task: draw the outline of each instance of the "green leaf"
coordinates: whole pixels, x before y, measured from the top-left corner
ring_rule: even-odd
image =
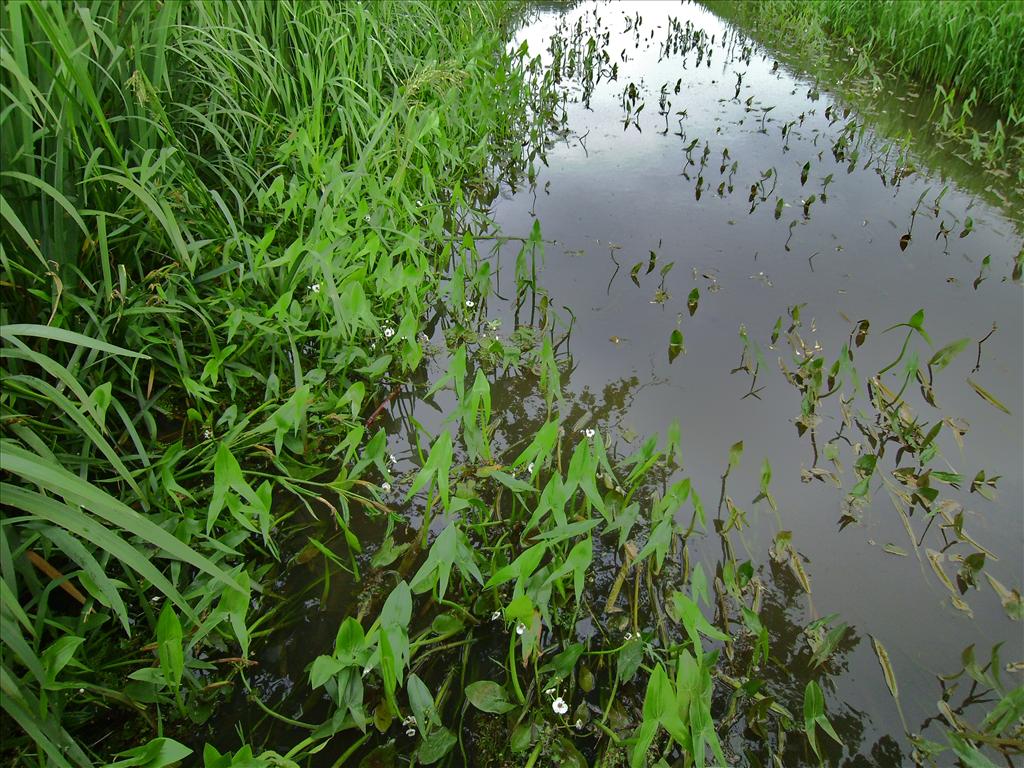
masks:
[[[180,685],[184,668],[183,632],[181,624],[170,603],[166,603],[159,616],[156,635],[158,656],[165,678],[172,687],[176,688]]]
[[[418,750],[417,755],[419,762],[428,765],[435,763],[444,757],[457,743],[457,739],[451,731],[445,728],[439,728],[424,739]]]
[[[516,707],[510,702],[503,687],[492,681],[485,680],[473,683],[466,687],[465,692],[468,700],[478,709],[485,712],[496,714],[503,714],[512,710]]]
[[[699,653],[701,645],[698,637],[698,633],[710,639],[728,641],[729,637],[709,623],[700,610],[696,603],[683,593],[677,591],[672,594],[672,603],[676,616],[687,632],[695,647]]]
[[[963,338],[945,346],[936,351],[934,355],[928,360],[928,365],[934,367],[938,370],[941,370],[948,366],[952,361],[971,341],[969,338]]]
[[[744,446],[742,440],[741,440],[731,446],[729,453],[729,462],[728,466],[730,472],[731,471],[738,467]]]
[[[644,659],[644,646],[639,638],[634,638],[623,645],[617,656],[617,664],[616,673],[621,684],[631,682]]]
[[[820,758],[821,756],[815,732],[817,718],[824,714],[824,704],[823,695],[816,681],[812,680],[806,684],[804,698],[804,727],[807,738],[815,754]]]
[[[407,627],[411,619],[412,611],[412,595],[409,585],[403,580],[392,590],[381,609],[380,620],[382,627],[391,626]]]
[[[180,593],[152,563],[149,558],[114,532],[80,511],[47,496],[5,483],[0,483],[0,493],[5,503],[63,528],[84,540],[89,541],[115,557],[123,564],[135,571],[179,607],[190,620],[198,624],[199,620],[188,603]],[[0,448],[0,464],[6,451]]]
[[[504,472],[496,470],[481,476],[491,477],[512,491],[518,493],[533,493],[537,491],[533,486]]]
[[[338,660],[331,656],[321,655],[316,658],[310,667],[309,675],[310,685],[314,689],[322,686],[329,680],[339,673],[344,667]]]
[[[119,347],[76,332],[54,327],[34,324],[7,324],[0,326],[0,338],[10,339],[24,337],[42,338],[61,342],[116,355],[149,360],[149,356]]]
[[[886,683],[894,700],[898,701],[899,695],[898,686],[894,671],[887,651],[880,641],[872,637],[873,648],[883,671],[883,675]]]
[[[428,688],[416,674],[410,674],[407,681],[406,686],[410,707],[416,720],[417,726],[421,734],[425,736],[429,734],[431,726],[440,724],[433,697]]]
[[[674,329],[671,333],[668,351],[669,362],[672,363],[680,354],[685,352],[684,340],[682,332],[678,329]]]
[[[123,752],[124,759],[111,763],[107,768],[164,768],[180,761],[192,753],[191,749],[170,738],[157,738],[144,745]]]
[[[981,397],[995,407],[1008,415],[1012,415],[1010,410],[990,393],[971,379],[968,376],[967,382],[975,391]]]
[[[520,753],[528,749],[534,738],[534,730],[532,722],[521,722],[515,726],[510,737],[510,747],[513,753]]]
[[[954,752],[967,768],[996,768],[996,766],[982,753],[959,734],[950,730],[947,734],[947,738]]]
[[[28,451],[12,441],[4,440],[0,449],[0,468],[8,471],[61,496],[71,504],[80,504],[104,519],[162,550],[172,557],[192,565],[232,588],[236,588],[235,583],[227,573],[203,556],[148,519],[87,481],[63,468]]]
[[[53,684],[61,671],[72,659],[78,647],[85,642],[84,638],[71,635],[61,637],[48,647],[41,658],[41,664],[46,673],[47,685]]]

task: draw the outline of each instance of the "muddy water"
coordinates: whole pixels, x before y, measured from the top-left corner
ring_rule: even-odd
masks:
[[[744,441],[740,467],[730,475],[727,496],[745,515],[739,559],[751,559],[768,588],[763,616],[776,655],[764,674],[796,712],[810,671],[803,627],[833,612],[851,628],[823,682],[828,712],[845,745],[829,754],[834,765],[911,765],[911,748],[871,644],[875,637],[889,650],[908,730],[940,741],[937,675],[959,671],[962,650],[973,644],[982,660],[1001,641],[1004,663],[1024,655],[1021,625],[1009,620],[983,573],[961,597],[970,612],[960,609],[927,560],[926,549],[941,551],[954,538],[920,508],[908,515],[909,533],[882,480],[895,487],[896,445],[889,446],[863,500],[851,500],[854,462],[870,443],[862,425],[875,424],[879,415],[862,388],[899,354],[905,330],[882,331],[922,310],[932,348],[918,336],[909,342],[923,365],[938,348],[962,338],[971,340],[947,368],[934,372],[932,406],[913,381],[904,395],[909,408],[928,426],[943,418],[965,432],[961,448],[948,425],[939,434],[936,467],[965,476],[958,488],[939,483],[941,497],[964,505],[963,531],[990,552],[983,571],[1018,589],[1024,566],[1022,291],[1011,275],[1024,228],[1012,213],[1020,194],[999,177],[983,178],[933,144],[907,154],[848,108],[843,96],[793,71],[701,6],[639,2],[538,11],[519,38],[550,61],[552,38],[608,51],[603,77],[591,87],[580,70],[563,72],[568,129],[537,167],[535,184],[503,189],[491,208],[498,228],[477,244],[493,270],[495,294],[479,307],[480,330],[490,320],[505,338],[520,325],[538,324],[545,307],[571,329],[559,349],[568,420],[600,429],[623,455],[676,420],[682,426],[685,468],[713,515],[717,504],[731,445]],[[339,621],[373,586],[373,573],[356,589],[344,575],[324,584],[322,562],[292,571],[285,589],[308,600],[288,627],[268,639],[252,682],[264,698],[290,717],[317,723],[318,701],[306,693],[304,666],[331,644]],[[821,401],[810,429],[798,429],[802,396],[781,369],[795,370],[810,354],[831,366],[845,343],[854,348],[860,391],[843,413],[838,393]],[[491,378],[497,449],[524,441],[545,422],[544,401],[529,371],[513,370]],[[444,392],[428,401],[403,391],[384,418],[400,469],[412,469],[414,423],[434,433],[454,403]],[[537,263],[537,291],[516,292],[515,263],[524,238],[539,220],[545,244]],[[769,549],[779,531],[790,531],[811,583],[809,595],[789,568],[772,564]],[[869,110],[892,124],[927,131],[908,101],[882,91]],[[693,539],[691,557],[713,575],[722,548],[714,534]],[[758,496],[762,460],[770,461],[777,514]],[[978,470],[999,478],[993,501],[970,489]],[[943,565],[951,577],[972,548],[954,542]],[[413,537],[422,521],[414,503],[398,536]],[[685,51],[671,50],[683,31],[706,42]],[[903,361],[882,379],[892,392],[900,389]],[[427,367],[427,379],[437,379],[447,367],[442,353]],[[244,717],[242,727],[270,727],[258,711]],[[967,378],[1001,401],[1009,415],[979,395]],[[746,734],[728,742],[743,765]],[[870,323],[863,345],[855,346],[855,330],[863,319]],[[373,526],[359,533],[369,543],[382,533]],[[272,737],[284,745],[295,732],[285,728]],[[670,337],[678,328],[684,345],[670,350]],[[796,749],[786,764],[802,764],[808,757]],[[433,340],[443,345],[443,318]]]

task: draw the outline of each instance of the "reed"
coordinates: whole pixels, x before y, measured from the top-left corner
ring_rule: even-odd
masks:
[[[954,89],[965,98],[974,89],[979,99],[998,108],[1004,117],[1024,115],[1024,58],[1020,55],[1024,42],[1024,3],[1019,0],[884,0],[877,2],[865,0],[761,0],[755,3],[737,3],[731,12],[751,20],[762,19],[800,30],[808,36],[820,32],[847,42],[883,61],[900,73],[917,79],[928,85],[941,85],[947,92]]]

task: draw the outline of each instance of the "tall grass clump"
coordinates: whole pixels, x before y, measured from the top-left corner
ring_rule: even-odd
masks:
[[[930,86],[941,85],[946,92],[954,90],[964,98],[975,90],[976,98],[997,108],[1004,119],[1024,116],[1024,58],[1020,54],[1024,44],[1024,3],[1019,0],[882,0],[876,3],[865,0],[815,0],[808,2],[793,0],[761,0],[744,8],[737,9],[751,17],[773,18],[776,23],[821,30],[829,36],[840,39],[879,59],[900,74],[914,78]]]
[[[379,402],[379,391],[413,372],[423,355],[418,336],[434,308],[439,277],[463,256],[456,228],[497,152],[516,162],[530,121],[521,108],[530,91],[523,54],[507,54],[503,46],[504,4],[403,2],[54,2],[13,0],[2,7],[0,146],[0,263],[2,390],[0,397],[0,616],[3,654],[0,675],[4,752],[17,760],[60,766],[105,763],[114,750],[162,734],[166,719],[209,710],[233,664],[245,664],[262,579],[277,556],[276,530],[298,506],[332,517],[358,547],[346,525],[352,508],[371,513],[383,508],[363,473],[387,474],[382,433],[374,435],[364,415]],[[325,465],[337,472],[329,505],[319,478]],[[99,725],[124,722],[125,739],[111,741]],[[163,741],[154,748],[164,759],[178,748]]]

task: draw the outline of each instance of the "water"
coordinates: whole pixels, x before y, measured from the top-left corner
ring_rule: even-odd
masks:
[[[1001,641],[1003,662],[1020,660],[1024,646],[1020,623],[1010,621],[983,573],[962,597],[972,614],[960,609],[929,563],[925,549],[946,551],[945,572],[955,580],[955,555],[975,552],[919,509],[908,517],[918,550],[880,479],[902,488],[892,473],[898,444],[889,443],[863,504],[851,506],[848,494],[858,480],[851,468],[868,439],[853,417],[845,427],[838,394],[819,401],[814,429],[797,430],[802,395],[779,368],[796,369],[808,354],[825,359],[825,374],[862,319],[871,325],[863,345],[852,349],[861,385],[898,356],[906,329],[881,332],[922,309],[932,348],[916,335],[909,343],[924,365],[937,348],[964,337],[971,341],[946,369],[934,372],[934,407],[911,381],[905,400],[929,426],[942,418],[967,429],[961,450],[948,423],[935,439],[942,455],[935,467],[964,475],[959,489],[933,481],[941,496],[964,505],[963,531],[989,551],[983,572],[1018,590],[1024,567],[1022,293],[1010,275],[1024,239],[1024,223],[1012,215],[1022,194],[999,177],[983,177],[931,142],[904,155],[875,130],[878,120],[926,132],[913,102],[884,91],[875,95],[865,131],[843,97],[790,70],[701,6],[639,2],[543,10],[519,33],[532,53],[548,52],[553,35],[571,39],[579,19],[583,44],[608,32],[606,71],[617,64],[617,79],[603,78],[591,91],[566,74],[568,131],[549,151],[532,188],[503,188],[491,208],[499,229],[477,245],[491,264],[496,292],[478,310],[506,338],[518,325],[540,324],[542,298],[572,329],[559,349],[569,425],[583,417],[625,455],[677,419],[683,430],[683,465],[714,518],[731,445],[744,441],[740,466],[729,474],[727,496],[745,515],[747,525],[733,541],[738,561],[751,560],[766,588],[762,618],[774,645],[764,678],[799,720],[804,684],[813,676],[803,627],[833,612],[851,628],[822,679],[828,713],[845,746],[828,748],[832,765],[911,765],[911,746],[871,644],[875,637],[888,648],[909,730],[944,742],[936,702],[942,694],[937,675],[960,671],[962,650],[973,644],[981,660]],[[304,667],[331,646],[339,621],[390,588],[390,576],[369,575],[357,586],[344,573],[330,578],[326,600],[322,557],[288,571],[281,589],[308,601],[261,649],[252,681],[264,700],[290,717],[316,723],[324,702],[308,693]],[[491,376],[496,448],[514,453],[545,421],[544,400],[530,371],[510,370]],[[413,421],[434,435],[455,402],[450,392],[423,401],[423,388],[402,391],[383,416],[400,469],[411,470]],[[515,262],[522,243],[501,236],[528,236],[537,220],[546,241],[536,280],[541,292],[516,299]],[[769,550],[778,531],[790,531],[812,589],[808,595],[790,565],[772,562]],[[713,576],[723,553],[714,532],[691,539],[689,556]],[[261,725],[272,747],[285,748],[295,734],[249,707],[238,719],[243,727]],[[759,736],[737,728],[723,739],[740,764],[753,764]],[[679,41],[688,21],[709,43],[668,56],[661,47],[673,31]],[[395,538],[412,540],[422,524],[422,503],[403,508],[397,493],[393,501],[408,519]],[[504,764],[472,727],[471,764]],[[863,426],[875,424],[878,413],[862,391],[849,408]],[[970,489],[978,470],[1000,478],[994,502]],[[759,496],[760,466],[768,458],[777,513]],[[618,567],[608,552],[594,590],[605,595]],[[786,753],[786,765],[815,764],[796,742]],[[357,530],[364,543],[380,540],[384,526],[373,522]],[[442,353],[427,366],[426,381],[442,376],[448,362]],[[1004,403],[1010,416],[978,395],[968,377]],[[835,472],[843,487],[807,474],[815,469]],[[670,356],[670,336],[678,328],[686,348]],[[432,340],[440,345],[451,322],[441,317]],[[667,84],[668,120],[658,112],[662,85]],[[976,723],[985,709],[968,706],[959,714]],[[345,748],[333,743],[323,756],[326,766]],[[893,392],[901,386],[891,372],[882,380]],[[847,124],[850,146],[835,149]],[[687,304],[693,288],[700,292],[694,313]],[[787,337],[797,304],[801,324]],[[585,622],[576,627],[581,638],[595,630]],[[828,459],[834,444],[842,470]],[[752,344],[745,356],[741,328]]]

